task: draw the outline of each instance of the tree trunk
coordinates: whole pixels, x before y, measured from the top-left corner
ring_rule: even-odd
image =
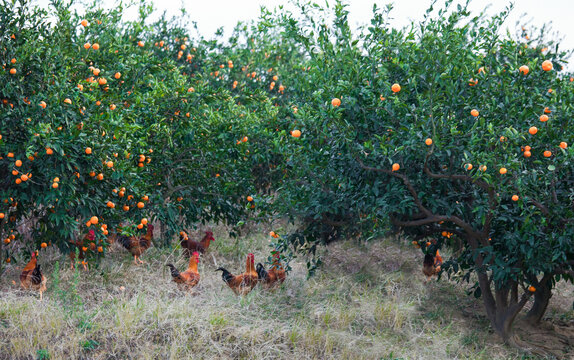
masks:
[[[536,325],[540,323],[547,309],[550,299],[552,295],[551,287],[549,286],[548,281],[540,284],[537,288],[534,294],[534,302],[531,308],[526,315],[525,320],[532,325]]]
[[[492,327],[498,335],[502,338],[505,343],[509,343],[512,337],[512,325],[516,317],[528,300],[529,294],[524,293],[519,302],[514,289],[516,283],[510,284],[510,288],[494,289],[491,288],[491,281],[486,273],[479,273],[478,277],[485,308]]]

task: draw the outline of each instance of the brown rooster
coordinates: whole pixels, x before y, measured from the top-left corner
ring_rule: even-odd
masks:
[[[273,262],[268,272],[261,263],[258,263],[256,269],[258,276],[259,281],[262,282],[263,287],[267,289],[275,288],[276,287],[283,283],[286,277],[286,273],[285,270],[280,262],[280,254],[276,251],[273,255]]]
[[[204,254],[207,250],[211,242],[215,240],[211,231],[206,231],[205,235],[200,242],[195,241],[188,238],[187,234],[183,233],[181,236],[181,245],[184,250],[185,256],[189,256],[195,251],[200,252],[198,253]]]
[[[173,264],[167,264],[168,267],[170,267],[173,280],[182,290],[190,290],[197,285],[200,279],[200,275],[198,271],[199,256],[199,252],[194,252],[191,257],[189,263],[187,270],[181,273],[177,270]]]
[[[125,248],[134,256],[134,263],[138,266],[138,260],[140,264],[145,263],[139,257],[151,246],[153,235],[153,225],[149,224],[147,226],[147,232],[145,235],[140,237],[136,236],[127,236],[119,235],[117,238],[117,242],[121,244]]]
[[[29,262],[24,268],[20,276],[20,284],[23,289],[29,289],[38,290],[40,294],[40,301],[43,297],[43,292],[47,289],[46,285],[47,281],[46,277],[41,273],[40,265],[37,262],[37,252],[33,252],[31,256],[31,260]]]
[[[250,253],[247,257],[246,264],[246,271],[239,275],[235,275],[231,274],[228,270],[220,266],[216,271],[222,271],[222,278],[225,283],[229,286],[236,295],[246,295],[255,287],[258,282],[258,275],[255,269],[254,260],[254,255]]]
[[[436,255],[434,256],[429,253],[425,254],[423,262],[423,267],[422,271],[427,278],[426,280],[429,281],[432,276],[437,275],[440,271],[443,260],[438,250],[436,250]]]
[[[93,229],[92,229],[82,238],[74,241],[70,239],[70,243],[74,245],[79,250],[78,254],[78,258],[80,259],[85,271],[88,271],[87,262],[83,260],[85,259],[85,252],[83,248],[85,247],[87,242],[93,243],[95,240],[95,233]],[[70,268],[73,269],[75,266],[75,260],[76,252],[73,248],[69,255],[71,260],[71,264]]]

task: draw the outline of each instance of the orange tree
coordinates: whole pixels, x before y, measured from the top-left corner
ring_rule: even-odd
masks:
[[[91,257],[105,254],[106,236],[120,224],[126,225],[124,232],[144,231],[145,220],[158,219],[163,226],[163,238],[167,243],[173,234],[200,221],[226,221],[234,225],[259,209],[246,200],[256,190],[253,167],[265,154],[254,141],[264,121],[276,117],[276,111],[262,89],[249,89],[234,96],[226,77],[233,67],[220,68],[221,63],[213,54],[218,52],[209,42],[198,39],[195,47],[177,20],[147,21],[152,10],[145,4],[140,7],[140,18],[133,22],[122,22],[122,7],[109,11],[89,6],[83,14],[69,12],[70,3],[54,1],[48,11],[30,7],[25,0],[12,5],[4,2],[1,10],[0,45],[1,78],[0,147],[0,236],[4,242],[3,257],[9,261],[16,250],[53,244],[69,252],[68,241],[86,233],[87,227],[95,229],[97,238],[94,244],[85,244]],[[34,244],[25,244],[16,230],[27,226],[33,230]]]
[[[545,39],[543,32],[529,40],[501,36],[498,32],[510,9],[490,18],[483,15],[472,17],[463,6],[449,12],[448,3],[434,18],[428,10],[423,21],[403,30],[390,29],[387,20],[390,7],[375,12],[370,25],[357,37],[350,32],[345,6],[337,2],[331,15],[333,22],[319,21],[314,8],[302,5],[303,18],[296,19],[288,14],[267,25],[279,27],[286,43],[297,41],[303,53],[305,72],[294,72],[288,77],[291,105],[299,107],[292,124],[303,133],[284,146],[285,166],[292,175],[282,184],[276,205],[295,218],[305,220],[299,231],[285,238],[284,245],[315,251],[316,247],[340,235],[362,232],[363,236],[393,227],[420,241],[423,251],[432,252],[444,246],[452,247],[455,254],[442,269],[451,274],[462,271],[464,280],[476,279],[474,294],[482,299],[493,328],[506,341],[512,340],[511,326],[515,318],[534,295],[534,301],[528,316],[531,321],[538,322],[545,311],[554,284],[563,278],[571,281],[574,261],[574,201],[573,132],[571,103],[574,95],[573,80],[561,71],[567,54],[558,50],[558,44]],[[428,236],[436,239],[426,247]]]

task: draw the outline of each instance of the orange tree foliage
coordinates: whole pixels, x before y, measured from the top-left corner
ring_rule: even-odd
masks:
[[[196,45],[176,22],[162,18],[155,22],[147,21],[151,9],[144,5],[140,9],[140,18],[134,22],[121,22],[122,8],[111,10],[88,8],[84,14],[70,13],[68,3],[54,2],[49,13],[21,1],[13,5],[5,3],[0,12],[0,57],[3,68],[0,72],[0,214],[0,235],[3,241],[3,259],[9,259],[19,248],[38,248],[43,241],[69,251],[69,240],[80,237],[88,231],[88,220],[95,215],[101,220],[95,228],[98,244],[106,247],[106,237],[122,223],[124,233],[146,232],[135,227],[144,218],[159,220],[165,227],[164,239],[168,241],[172,234],[201,221],[222,221],[235,225],[255,211],[265,212],[265,204],[249,206],[245,196],[257,193],[255,169],[266,155],[256,140],[264,121],[275,118],[277,111],[262,88],[241,85],[232,89],[232,79],[242,76],[241,66],[233,67],[227,58],[219,60],[217,48],[199,38]],[[18,230],[25,222],[33,231],[33,243],[23,244]],[[89,256],[99,257],[105,254],[89,249]],[[87,27],[80,23],[87,19]]]
[[[144,217],[158,219],[165,228],[164,238],[201,221],[223,221],[235,226],[251,216],[288,216],[298,227],[272,244],[278,248],[316,254],[318,247],[343,236],[372,237],[392,229],[413,238],[425,253],[449,246],[454,254],[443,266],[443,272],[474,283],[472,293],[483,300],[491,325],[505,339],[510,339],[513,320],[533,296],[535,300],[527,317],[536,323],[544,313],[556,281],[571,280],[574,261],[574,214],[573,119],[574,82],[562,69],[568,55],[554,42],[525,30],[517,37],[498,34],[510,8],[493,17],[471,15],[463,5],[451,10],[449,0],[436,16],[430,8],[422,21],[400,31],[389,26],[390,7],[374,10],[370,24],[357,34],[351,33],[345,6],[337,1],[331,10],[302,2],[298,14],[264,11],[254,25],[239,25],[227,41],[190,37],[179,19],[146,21],[151,9],[144,5],[136,22],[121,22],[122,10],[88,9],[80,16],[58,1],[51,7],[56,20],[48,26],[46,11],[28,8],[25,3],[0,9],[0,101],[0,203],[2,239],[9,238],[2,251],[5,259],[19,247],[35,247],[47,240],[66,250],[68,240],[86,231],[86,221],[95,215],[112,230],[121,222],[131,223],[128,232]],[[27,220],[36,231],[35,244],[21,244],[17,232],[11,240],[8,235]],[[98,240],[105,240],[106,229],[97,229]],[[320,258],[308,262],[311,271]]]

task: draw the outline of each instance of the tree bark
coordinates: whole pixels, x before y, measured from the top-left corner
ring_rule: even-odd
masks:
[[[550,300],[552,296],[551,286],[549,286],[549,281],[545,281],[540,283],[536,290],[534,294],[534,302],[531,308],[526,315],[525,320],[532,325],[536,325],[540,323],[547,309]]]

